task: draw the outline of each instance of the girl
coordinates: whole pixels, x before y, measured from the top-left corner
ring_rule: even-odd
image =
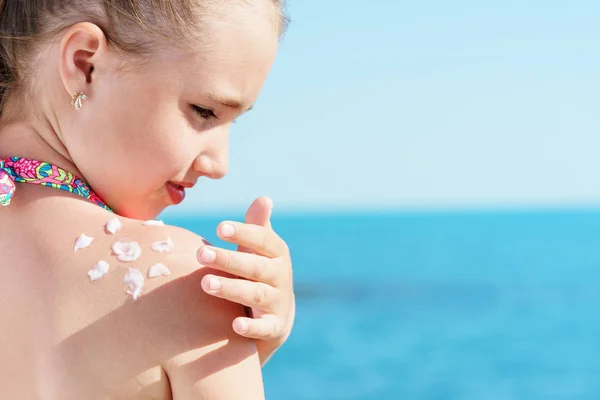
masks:
[[[286,243],[272,231],[269,221],[272,204],[268,198],[259,198],[248,210],[246,223],[224,222],[218,228],[219,237],[240,246],[238,253],[212,247],[196,234],[152,220],[166,207],[182,202],[186,191],[202,177],[218,179],[227,173],[228,130],[235,118],[252,107],[274,60],[284,24],[281,0],[0,0],[0,205],[0,242],[0,327],[0,380],[4,399],[263,399],[261,366],[288,337],[295,317],[291,265]],[[251,309],[254,319],[245,317],[245,305]]]

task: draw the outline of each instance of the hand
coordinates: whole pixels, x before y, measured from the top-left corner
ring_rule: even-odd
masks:
[[[206,246],[198,250],[199,261],[205,265],[243,279],[230,278],[209,274],[202,279],[202,286],[205,292],[211,295],[245,305],[251,308],[253,318],[239,317],[233,321],[233,328],[238,335],[261,340],[257,343],[262,365],[286,341],[291,332],[295,316],[295,298],[293,290],[292,264],[287,244],[272,229],[270,219],[272,208],[272,200],[262,196],[250,206],[246,215],[246,223],[224,222],[219,225],[217,232],[220,238],[228,242],[238,244],[238,251],[232,251],[211,246]]]

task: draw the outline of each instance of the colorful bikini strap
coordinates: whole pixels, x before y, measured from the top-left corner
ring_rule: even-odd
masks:
[[[85,198],[92,201],[101,207],[112,212],[112,211],[92,190],[86,182],[71,173],[51,164],[26,158],[16,157],[11,157],[4,160],[0,160],[0,206],[8,206],[14,194],[16,187],[15,183],[24,183],[35,184],[67,191]]]

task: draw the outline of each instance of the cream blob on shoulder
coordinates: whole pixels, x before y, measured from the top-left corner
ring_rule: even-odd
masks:
[[[117,218],[115,216],[115,218],[107,222],[105,226],[105,229],[107,233],[114,235],[123,229],[123,225],[121,221]]]
[[[137,300],[141,293],[145,281],[144,277],[142,273],[139,269],[129,267],[124,279],[124,289],[126,293],[132,296],[133,300]]]
[[[148,278],[154,278],[162,276],[167,276],[171,275],[171,273],[167,266],[161,263],[157,263],[153,265],[149,268],[148,274]]]
[[[74,252],[76,252],[79,250],[89,247],[93,240],[93,238],[89,237],[84,234],[81,234],[76,240],[74,246]]]
[[[108,273],[109,267],[109,265],[106,261],[100,260],[94,267],[88,271],[88,275],[89,277],[92,282],[101,278]]]
[[[113,243],[111,247],[114,255],[116,255],[118,260],[124,262],[132,262],[138,259],[141,255],[142,251],[140,245],[136,241],[129,239],[122,239]]]
[[[143,221],[142,225],[147,226],[164,226],[164,222],[160,220],[149,220],[144,222]]]
[[[151,247],[153,251],[161,253],[166,253],[171,252],[174,248],[174,244],[169,236],[167,239],[168,240],[155,242],[151,244]]]

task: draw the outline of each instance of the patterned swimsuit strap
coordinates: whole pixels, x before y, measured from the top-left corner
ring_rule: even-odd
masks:
[[[8,206],[14,194],[16,187],[15,183],[24,183],[40,185],[54,188],[70,192],[92,201],[101,207],[112,212],[112,211],[92,190],[86,182],[71,173],[51,164],[21,157],[11,157],[4,160],[0,160],[0,206]]]

